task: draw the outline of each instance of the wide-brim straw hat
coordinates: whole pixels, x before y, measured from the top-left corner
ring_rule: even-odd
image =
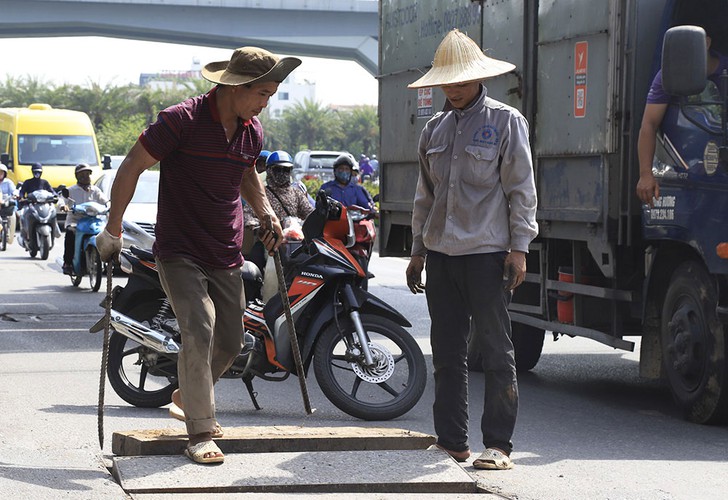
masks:
[[[281,57],[261,48],[249,46],[236,49],[229,61],[210,62],[201,71],[204,78],[214,83],[233,86],[253,83],[276,82],[281,82],[297,67],[301,64],[301,60],[293,57]]]
[[[427,73],[413,83],[409,84],[407,88],[418,88],[439,86],[479,81],[509,72],[516,68],[513,64],[486,56],[473,40],[457,29],[453,29],[446,36],[436,50],[432,67]]]

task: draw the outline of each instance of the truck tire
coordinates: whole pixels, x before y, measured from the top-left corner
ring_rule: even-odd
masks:
[[[514,347],[516,366],[517,372],[525,372],[534,368],[538,362],[542,351],[545,333],[544,330],[526,324],[513,322],[512,325],[512,339]],[[468,371],[483,372],[482,359],[482,355],[477,350],[474,342],[472,342],[470,337],[468,344]]]
[[[672,275],[663,305],[661,319],[661,339],[664,369],[674,398],[689,421],[702,424],[724,423],[728,414],[728,373],[725,329],[716,312],[717,295],[707,271],[701,263],[690,261],[679,265]]]

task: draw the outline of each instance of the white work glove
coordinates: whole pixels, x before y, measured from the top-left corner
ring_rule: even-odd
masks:
[[[96,237],[96,244],[100,257],[103,262],[108,262],[112,261],[119,262],[119,257],[122,247],[122,237],[113,235],[105,229]]]

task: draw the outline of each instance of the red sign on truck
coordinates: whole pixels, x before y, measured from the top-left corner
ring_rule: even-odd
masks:
[[[587,75],[588,47],[588,41],[576,42],[574,53],[574,118],[583,118],[586,114]]]

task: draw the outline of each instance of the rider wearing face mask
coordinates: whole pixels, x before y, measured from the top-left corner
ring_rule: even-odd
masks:
[[[281,221],[288,217],[294,217],[304,220],[313,210],[305,194],[292,184],[291,175],[293,164],[290,154],[284,151],[273,151],[266,159],[266,194],[275,213]],[[244,213],[246,226],[258,226],[259,222],[247,204]]]
[[[41,178],[43,170],[42,164],[37,162],[32,165],[31,170],[33,177],[26,180],[22,183],[19,194],[19,198],[25,198],[28,194],[38,190],[45,190],[53,192],[51,185],[47,180]]]
[[[293,164],[293,160],[289,153],[279,150],[269,154],[266,161],[266,184],[265,191],[270,204],[279,220],[286,227],[287,219],[296,218],[302,221],[314,210],[305,193],[292,183],[291,175]],[[245,258],[253,262],[262,270],[265,266],[266,252],[260,241],[257,241]],[[260,226],[260,222],[256,217],[249,204],[244,204],[243,209],[245,226],[249,228],[256,228]]]
[[[370,196],[364,187],[352,181],[355,164],[353,157],[349,154],[341,154],[335,161],[333,165],[335,179],[325,183],[321,186],[321,190],[324,190],[328,196],[340,202],[345,206],[349,206],[356,205],[368,209],[373,209],[374,205]]]
[[[104,193],[96,186],[91,185],[90,181],[91,177],[92,169],[88,164],[80,163],[75,167],[75,175],[77,184],[68,188],[68,198],[61,197],[59,201],[59,209],[63,211],[67,211],[75,204],[79,204],[91,201],[103,204],[107,203],[108,199]],[[65,244],[63,260],[63,274],[71,274],[73,270],[73,260],[75,249],[75,227],[81,216],[72,212],[67,215],[65,222]]]

